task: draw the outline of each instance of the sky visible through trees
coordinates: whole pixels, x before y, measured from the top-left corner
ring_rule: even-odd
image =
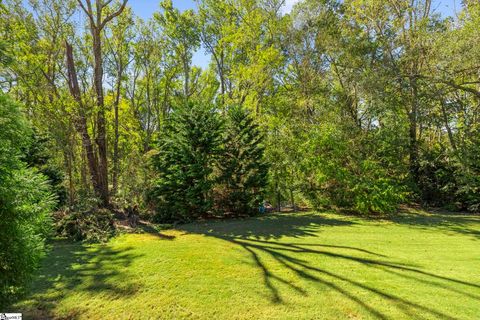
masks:
[[[129,4],[132,8],[135,14],[144,19],[148,19],[152,17],[153,12],[158,9],[158,3],[150,0],[130,0]],[[454,16],[460,6],[460,0],[433,0],[433,6],[436,12],[440,13],[443,17],[450,16]],[[210,55],[201,47],[193,56],[193,64],[203,68],[207,68],[210,61]],[[179,10],[198,9],[195,0],[174,0],[173,3]],[[292,9],[294,5],[299,0],[286,0],[282,10],[285,13],[289,13]],[[28,3],[28,0],[23,0],[24,3]]]
[[[144,19],[149,19],[158,8],[158,3],[150,0],[130,0],[129,3],[136,15]],[[460,6],[459,0],[434,0],[433,3],[434,10],[444,16],[454,16],[457,8]],[[193,63],[198,66],[205,68],[207,67],[210,61],[210,56],[204,49],[200,49],[193,55]],[[179,10],[184,11],[182,10],[192,9],[196,10],[197,6],[195,0],[174,0],[173,3]],[[282,11],[287,14],[292,10],[293,6],[299,0],[286,0]],[[28,2],[28,0],[24,0],[24,2]]]

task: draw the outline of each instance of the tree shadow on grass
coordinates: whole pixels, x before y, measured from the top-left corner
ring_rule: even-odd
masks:
[[[418,282],[436,289],[449,291],[480,302],[480,295],[472,292],[480,290],[480,284],[471,283],[461,280],[432,273],[421,269],[418,265],[403,263],[384,255],[359,247],[315,243],[283,242],[281,237],[300,238],[310,236],[317,237],[320,228],[352,225],[356,223],[346,219],[329,217],[313,213],[292,215],[276,214],[248,221],[218,222],[186,225],[178,228],[188,233],[196,233],[223,239],[239,246],[247,252],[261,272],[264,284],[270,294],[271,303],[280,304],[284,303],[279,283],[302,295],[307,296],[307,290],[297,283],[293,283],[271,268],[271,264],[266,262],[265,258],[271,259],[307,282],[321,285],[329,288],[350,300],[378,319],[389,319],[388,315],[373,307],[369,301],[358,297],[357,292],[362,291],[385,301],[410,318],[422,318],[421,314],[438,319],[456,319],[456,317],[422,304],[414,299],[415,293],[411,293],[412,299],[407,299],[371,285],[337,271],[318,267],[311,263],[310,255],[320,257],[338,259],[364,267],[386,273],[391,276],[400,277],[404,281]]]
[[[11,311],[24,313],[25,319],[77,319],[82,313],[82,305],[86,302],[85,297],[78,301],[78,305],[70,308],[68,314],[59,315],[56,311],[57,305],[65,298],[75,294],[91,296],[100,295],[108,299],[114,299],[133,295],[141,288],[141,284],[131,279],[127,273],[130,265],[139,255],[131,252],[132,248],[115,249],[105,245],[95,245],[91,246],[80,243],[74,243],[64,240],[55,240],[51,251],[44,260],[37,276],[30,289],[30,294],[22,304],[12,306]]]
[[[223,221],[209,221],[202,223],[198,222],[181,226],[179,229],[187,232],[205,234],[215,236],[221,236],[230,238],[255,239],[278,239],[285,236],[289,237],[298,238],[309,236],[316,236],[319,227],[342,226],[354,225],[355,222],[344,219],[328,217],[308,212],[310,213],[299,213],[295,214],[287,213],[281,213],[269,214],[253,218],[239,219]]]
[[[174,235],[170,235],[161,233],[162,228],[160,228],[156,225],[142,221],[138,224],[137,228],[143,232],[154,236],[160,238],[158,239],[167,240],[174,240],[176,237]]]
[[[428,212],[411,209],[406,209],[388,217],[388,220],[400,224],[407,225],[411,227],[426,230],[437,230],[449,233],[456,233],[473,237],[473,239],[480,240],[480,215],[439,211],[430,211]],[[471,225],[477,226],[476,228]]]

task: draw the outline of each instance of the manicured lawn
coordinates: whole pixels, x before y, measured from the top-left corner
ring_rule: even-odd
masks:
[[[10,311],[23,312],[25,318],[106,319],[375,319],[480,319],[480,216],[411,212],[389,220],[368,220],[334,214],[310,213],[274,214],[258,218],[190,224],[158,233],[121,235],[106,245],[87,245],[57,242],[36,279],[30,296],[12,307]]]

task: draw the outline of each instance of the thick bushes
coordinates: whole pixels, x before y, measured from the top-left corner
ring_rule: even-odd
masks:
[[[55,204],[55,200],[45,177],[34,170],[29,168],[20,160],[22,148],[28,144],[28,127],[17,105],[4,96],[0,94],[0,230],[0,306],[15,298],[19,294],[38,264],[39,260],[45,252],[45,240],[50,230],[51,222],[50,213]]]
[[[357,139],[347,139],[344,131],[338,126],[324,125],[317,128],[304,145],[302,151],[308,155],[297,165],[302,167],[300,180],[309,182],[301,184],[301,191],[308,201],[310,205],[316,208],[335,207],[363,214],[379,214],[395,212],[399,204],[407,200],[408,191],[402,182],[400,176],[396,176],[393,171],[380,161],[380,157],[375,154],[379,148],[374,145],[373,151],[369,153],[361,151],[367,149],[360,135]],[[367,142],[372,144],[372,140]]]
[[[464,149],[462,154],[451,153],[439,148],[423,153],[423,161],[420,162],[419,189],[422,200],[424,204],[432,206],[440,206],[452,210],[461,210],[473,212],[480,212],[480,162],[475,150]]]
[[[61,236],[69,238],[76,241],[99,242],[105,242],[113,236],[115,235],[114,216],[112,212],[106,209],[96,209],[98,210],[80,211],[65,213],[58,217],[57,226],[57,233]]]

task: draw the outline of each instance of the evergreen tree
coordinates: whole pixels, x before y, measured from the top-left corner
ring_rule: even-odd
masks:
[[[211,193],[215,181],[213,177],[214,160],[221,146],[221,132],[222,124],[215,109],[211,106],[206,107],[198,104],[191,104],[180,108],[172,113],[158,144],[158,152],[153,159],[154,166],[159,175],[151,195],[158,212],[157,221],[176,221],[185,222],[193,220],[209,212],[213,204]]]
[[[251,215],[258,212],[258,208],[263,199],[263,195],[267,182],[268,166],[264,158],[263,137],[249,112],[240,107],[234,107],[229,110],[227,126],[225,134],[224,149],[222,156],[218,164],[220,175],[219,180],[220,186],[218,190],[220,200],[219,204],[223,211],[235,214],[247,214]]]

